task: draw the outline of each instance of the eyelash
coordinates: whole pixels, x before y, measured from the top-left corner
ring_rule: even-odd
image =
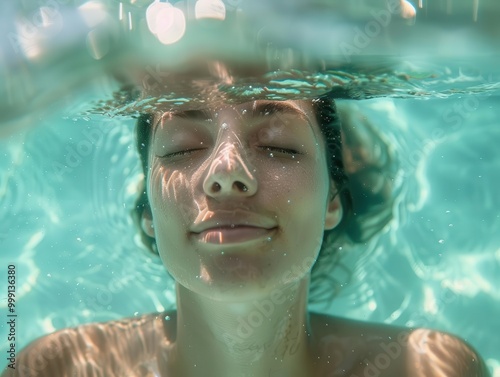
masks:
[[[301,154],[298,151],[291,149],[279,147],[267,146],[261,146],[260,148],[270,152],[274,151],[290,155],[297,155]],[[160,157],[164,158],[169,158],[186,155],[196,151],[202,150],[204,149],[188,149],[190,150],[186,150],[175,152],[169,153],[163,156]]]
[[[160,157],[164,158],[168,158],[180,156],[188,154],[195,151],[201,150],[203,149],[189,149],[191,150],[186,150],[170,153],[167,154],[163,156]]]
[[[296,155],[300,154],[298,151],[291,149],[279,147],[267,146],[263,146],[265,147],[260,147],[268,151],[276,151],[287,154],[292,155]]]

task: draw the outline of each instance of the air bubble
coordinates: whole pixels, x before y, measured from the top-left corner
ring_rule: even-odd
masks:
[[[223,128],[221,129],[227,129],[228,128],[228,124],[226,123],[222,123],[221,127]]]
[[[442,240],[441,238],[438,242],[438,243],[443,244],[444,242],[443,238]]]

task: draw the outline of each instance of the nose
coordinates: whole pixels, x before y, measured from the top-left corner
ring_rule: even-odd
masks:
[[[203,188],[206,194],[215,198],[219,198],[233,196],[249,197],[255,194],[257,190],[257,181],[252,171],[253,167],[250,163],[248,158],[244,158],[245,153],[239,150],[238,143],[226,143],[220,145],[217,152],[210,163],[208,172],[203,183]]]

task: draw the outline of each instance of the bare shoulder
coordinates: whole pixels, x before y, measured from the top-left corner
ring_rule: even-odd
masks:
[[[147,315],[102,323],[95,323],[83,325],[73,328],[63,329],[35,340],[26,347],[16,356],[15,369],[6,368],[1,377],[63,377],[83,374],[91,376],[96,375],[116,376],[131,375],[133,370],[145,360],[154,357],[160,341],[164,341],[160,334],[167,334],[171,330],[165,320],[166,313],[160,314],[156,313]],[[175,312],[171,314],[175,320]]]
[[[484,362],[481,357],[474,348],[463,340],[453,335],[446,333],[428,329],[415,329],[409,335],[407,344],[408,352],[408,360],[407,367],[414,373],[410,376],[440,376],[444,375],[448,376],[467,377],[487,377],[489,374]]]
[[[328,371],[328,376],[345,376],[356,377],[367,376],[390,377],[394,376],[421,377],[446,376],[455,377],[488,377],[488,372],[479,354],[469,344],[453,335],[429,329],[415,329],[358,321],[318,314],[312,314],[311,319],[311,326],[317,349],[318,359],[323,361],[322,373]]]

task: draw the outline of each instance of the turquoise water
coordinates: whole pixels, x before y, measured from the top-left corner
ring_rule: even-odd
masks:
[[[388,226],[369,243],[350,249],[344,262],[354,274],[330,305],[312,307],[319,311],[370,321],[435,328],[457,334],[476,347],[485,360],[494,377],[500,376],[500,297],[497,288],[500,284],[500,179],[499,76],[496,57],[483,54],[490,46],[481,38],[482,42],[468,45],[479,57],[468,57],[465,63],[453,58],[426,58],[424,64],[418,64],[415,58],[397,58],[398,70],[391,71],[394,61],[384,57],[377,57],[389,73],[383,86],[380,81],[334,87],[338,97],[366,98],[362,100],[339,99],[340,107],[355,103],[358,111],[366,115],[392,149],[398,168],[391,178],[394,184],[395,216]],[[172,308],[175,302],[172,282],[158,259],[141,250],[138,234],[129,215],[135,199],[140,168],[133,142],[134,121],[123,117],[111,118],[89,112],[97,99],[105,99],[118,87],[105,69],[116,64],[117,60],[76,63],[70,53],[55,67],[50,60],[25,65],[22,75],[3,54],[2,73],[13,72],[33,84],[24,94],[1,87],[4,96],[0,148],[0,242],[2,277],[9,263],[15,265],[17,273],[17,351],[35,338],[61,328],[96,321],[104,321]],[[5,320],[1,320],[0,354],[5,355],[7,349]],[[359,56],[359,61],[370,67],[373,62],[366,56]],[[412,72],[410,80],[402,79],[396,72]],[[1,278],[0,295],[7,291],[5,279]],[[89,47],[75,46],[73,51],[87,51]],[[6,308],[6,301],[1,300],[2,316]],[[465,31],[459,44],[469,40]],[[349,66],[349,73],[360,73]]]
[[[370,243],[352,249],[346,262],[355,275],[329,307],[320,306],[318,310],[366,320],[404,325],[433,327],[460,335],[480,351],[491,370],[498,374],[500,340],[494,335],[500,330],[499,317],[500,236],[498,232],[500,199],[498,195],[500,160],[497,147],[500,142],[498,98],[476,97],[474,109],[455,122],[446,122],[444,118],[450,108],[464,106],[470,99],[464,97],[444,100],[393,100],[381,99],[358,102],[359,107],[392,143],[401,162],[401,185],[395,219],[386,230]],[[2,203],[1,228],[2,259],[16,265],[18,281],[19,348],[37,337],[57,329],[93,321],[103,321],[171,308],[174,302],[173,283],[157,259],[140,250],[137,234],[128,214],[134,200],[139,167],[132,142],[133,122],[95,117],[91,119],[63,119],[55,114],[30,132],[2,141],[1,176]],[[74,157],[74,165],[60,173],[59,164],[65,165]],[[86,140],[90,146],[88,153],[77,153],[85,150]]]

